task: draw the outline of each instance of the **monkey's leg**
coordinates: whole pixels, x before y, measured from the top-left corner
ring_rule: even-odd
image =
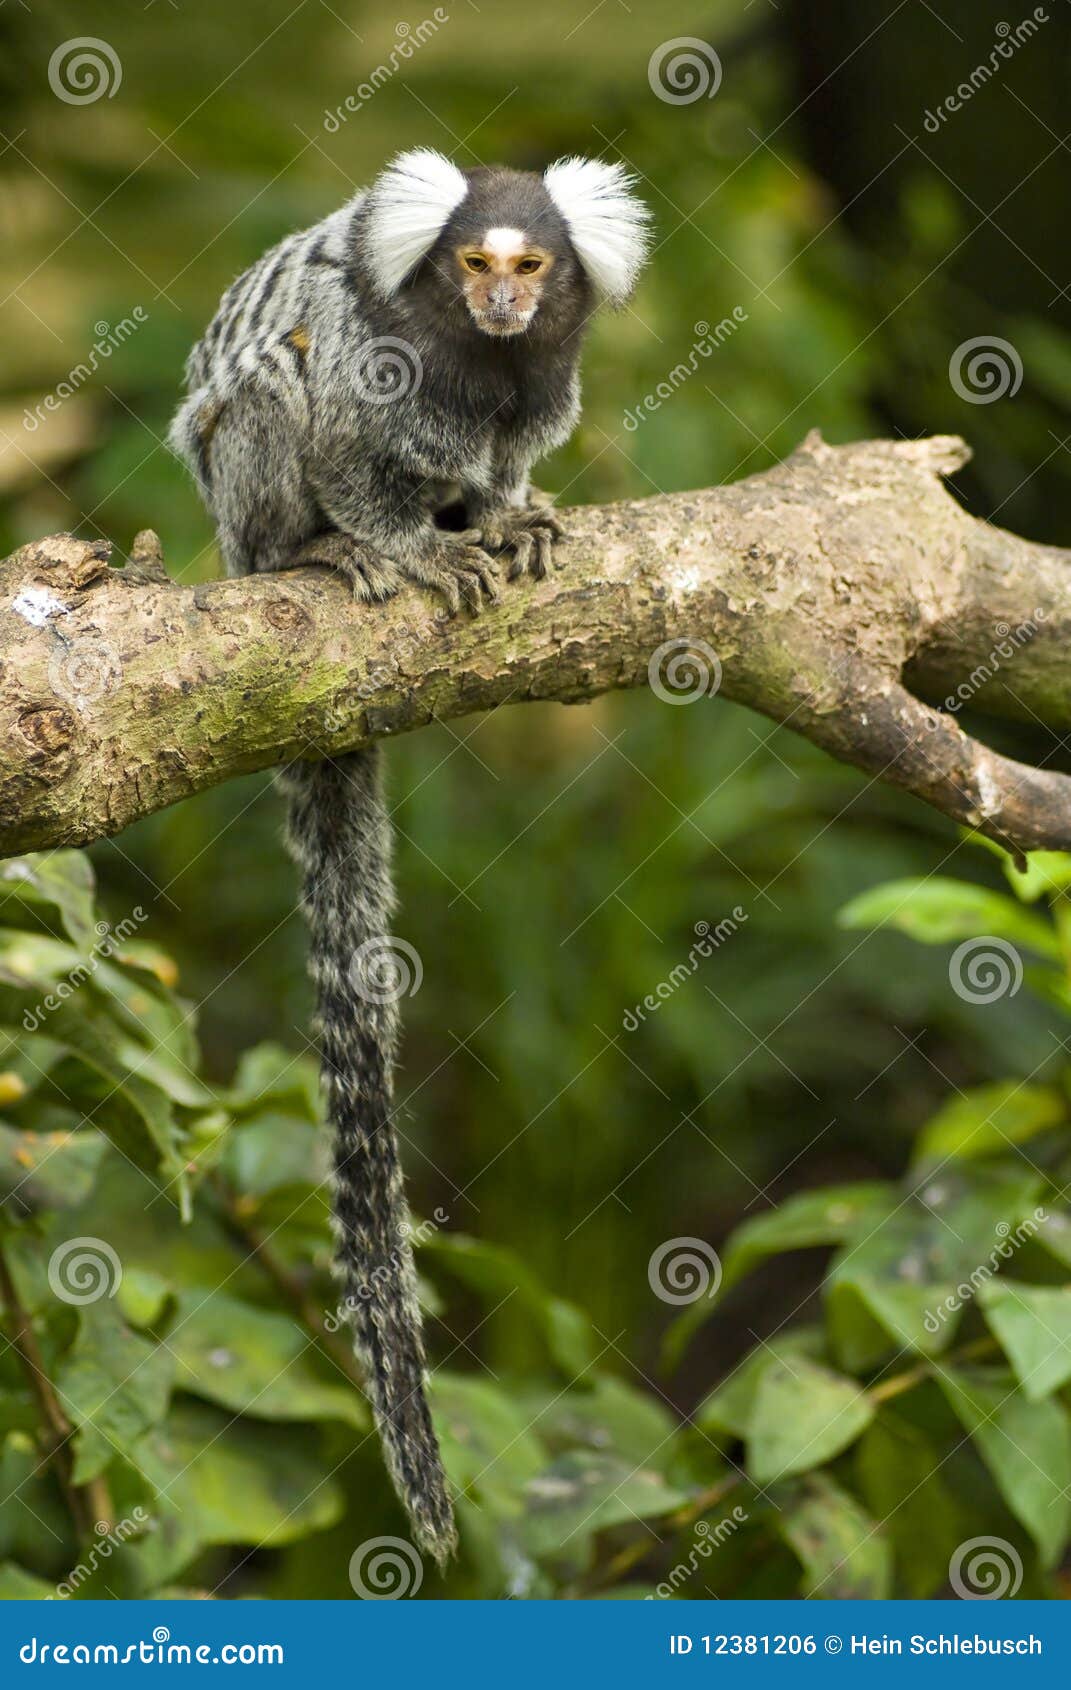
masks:
[[[404,575],[394,560],[358,540],[351,534],[330,530],[305,541],[289,559],[291,565],[318,564],[342,574],[350,581],[356,599],[369,602],[380,602],[394,595],[404,582]]]
[[[492,552],[508,552],[513,554],[507,578],[513,580],[527,573],[539,580],[547,576],[552,560],[556,568],[564,567],[565,560],[556,550],[556,543],[567,538],[566,529],[546,504],[534,504],[523,508],[512,507],[500,508],[477,518],[477,525],[466,532],[465,538],[472,538]]]
[[[274,383],[270,374],[252,376],[231,395],[213,418],[200,455],[205,499],[215,522],[226,571],[230,575],[272,571],[289,566],[298,547],[327,525],[310,489],[295,441],[298,419],[292,415],[293,397]]]
[[[433,588],[445,598],[452,615],[464,605],[474,614],[481,610],[485,599],[493,603],[499,597],[493,559],[466,535],[437,529],[423,500],[421,479],[402,471],[395,462],[371,456],[356,443],[351,449],[317,452],[311,473],[319,503],[338,535],[336,550],[343,557],[348,542],[362,557],[367,550],[387,561],[398,578]],[[305,548],[305,561],[321,561],[322,542]]]
[[[512,581],[526,573],[539,580],[546,576],[552,561],[561,568],[565,560],[554,553],[556,543],[566,538],[566,531],[551,509],[549,497],[530,486],[525,452],[520,446],[508,449],[497,466],[494,485],[490,491],[466,490],[465,500],[470,526],[464,536],[493,552],[512,554],[508,577]]]

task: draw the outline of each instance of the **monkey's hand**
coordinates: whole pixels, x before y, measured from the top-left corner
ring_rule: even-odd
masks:
[[[442,530],[431,550],[403,564],[404,574],[409,580],[436,589],[445,599],[451,615],[456,615],[463,604],[473,614],[479,614],[485,602],[496,603],[499,597],[496,567],[493,560],[481,546],[472,532],[456,533]]]
[[[341,531],[327,531],[304,543],[289,561],[294,565],[319,565],[330,568],[345,576],[350,583],[355,598],[364,602],[380,602],[392,596],[405,583],[405,574],[396,562],[365,543]]]
[[[491,511],[477,519],[479,524],[462,536],[494,552],[513,554],[507,578],[513,580],[527,573],[537,580],[546,577],[552,560],[560,568],[565,560],[553,555],[555,543],[566,538],[566,531],[542,495],[536,494],[525,507],[510,506]]]

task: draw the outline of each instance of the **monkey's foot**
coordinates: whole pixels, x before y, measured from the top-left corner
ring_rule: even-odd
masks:
[[[457,615],[463,603],[472,614],[479,614],[485,602],[496,603],[499,597],[497,575],[493,559],[472,540],[469,534],[450,536],[449,542],[437,547],[429,556],[408,562],[404,566],[406,576],[413,582],[434,588],[445,598],[451,615]]]
[[[510,507],[488,514],[476,529],[468,531],[463,537],[472,540],[494,552],[508,552],[513,555],[507,578],[513,581],[526,573],[536,579],[546,578],[552,559],[559,568],[565,560],[553,557],[555,543],[567,537],[565,529],[548,504],[534,503],[524,507]]]
[[[314,564],[330,568],[343,575],[350,582],[354,597],[363,602],[380,602],[394,595],[403,583],[404,575],[396,562],[369,546],[342,532],[332,531],[315,537],[303,544],[290,561],[296,566]]]

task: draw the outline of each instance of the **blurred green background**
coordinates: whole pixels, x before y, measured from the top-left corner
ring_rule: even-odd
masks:
[[[533,7],[461,0],[358,111],[324,122],[423,19],[347,0],[157,0],[150,6],[46,3],[0,11],[0,274],[3,342],[0,486],[4,549],[58,528],[111,537],[121,552],[142,525],[159,530],[171,574],[190,582],[219,572],[209,523],[163,440],[186,353],[231,278],[288,230],[324,216],[404,145],[435,145],[459,162],[535,166],[572,151],[625,158],[657,218],[657,250],[630,311],[597,324],[586,355],[584,423],[538,477],[568,505],[685,489],[764,470],[817,426],[834,442],[879,433],[963,432],[977,452],[956,490],[977,514],[1058,544],[1071,539],[1068,151],[1064,135],[1071,18],[1062,6],[960,113],[930,132],[923,120],[998,40],[1005,0],[723,0],[656,7],[550,0]],[[424,986],[405,1006],[403,1134],[414,1209],[520,1253],[554,1291],[589,1310],[613,1371],[687,1411],[740,1353],[803,1306],[818,1279],[811,1257],[769,1264],[733,1291],[671,1381],[656,1377],[659,1340],[671,1312],[650,1293],[647,1258],[663,1240],[691,1234],[719,1246],[733,1225],[804,1187],[900,1174],[919,1124],[952,1092],[1010,1072],[1046,1075],[1061,1054],[1048,1009],[1023,995],[982,1010],[948,992],[947,957],[892,934],[839,931],[834,914],[853,895],[891,877],[941,872],[995,884],[1000,870],[925,809],[832,763],[782,730],[720,700],[679,710],[639,694],[572,708],[522,706],[420,734],[390,749],[391,792],[399,834],[400,933],[420,950]],[[150,911],[142,935],[177,959],[181,992],[195,1003],[207,1073],[226,1081],[242,1049],[265,1037],[304,1050],[310,1006],[293,876],[280,845],[280,809],[267,779],[248,779],[201,797],[92,848],[105,908],[117,921],[136,903]],[[47,65],[56,45],[87,32],[108,41],[123,66],[115,96],[68,105],[50,91]],[[1022,387],[993,405],[972,403],[948,379],[955,348],[976,334],[1007,339],[1023,362]],[[458,1343],[495,1371],[529,1365],[540,1338],[511,1307],[430,1336],[439,1356]],[[724,73],[715,96],[675,105],[652,91],[648,65],[662,43],[681,35],[712,44]],[[622,1018],[688,954],[698,921],[714,925],[739,905],[740,930],[634,1032]],[[735,306],[747,319],[653,415],[626,429],[626,414]],[[55,412],[28,428],[26,416],[136,306],[146,319]],[[993,741],[1067,764],[1058,744],[988,724]]]

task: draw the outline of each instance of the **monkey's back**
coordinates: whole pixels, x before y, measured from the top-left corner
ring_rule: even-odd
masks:
[[[319,223],[283,239],[230,284],[204,334],[191,351],[185,367],[186,398],[173,419],[169,441],[205,487],[206,454],[222,410],[242,386],[263,388],[265,399],[300,426],[309,422],[305,360],[312,339],[329,360],[348,320],[352,324],[355,306],[351,280],[354,222],[365,195],[360,194]]]

